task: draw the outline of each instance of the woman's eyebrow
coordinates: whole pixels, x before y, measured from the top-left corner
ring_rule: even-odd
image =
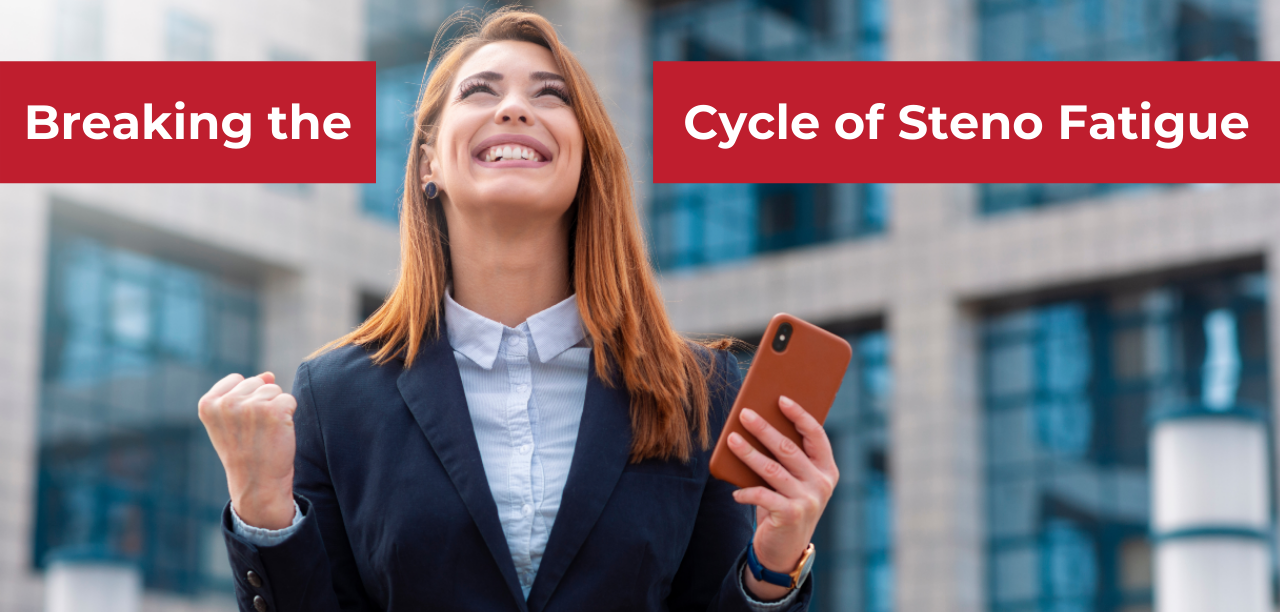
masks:
[[[503,75],[493,71],[483,71],[472,75],[463,80],[464,81],[475,79],[490,81],[503,81]]]
[[[536,71],[530,74],[532,80],[554,80],[563,82],[566,80],[560,75],[552,72],[542,71]]]

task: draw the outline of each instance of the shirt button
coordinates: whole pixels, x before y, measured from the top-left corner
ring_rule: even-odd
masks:
[[[260,577],[255,571],[249,570],[246,575],[247,582],[254,588],[261,588],[263,583]]]
[[[254,597],[253,602],[254,609],[258,612],[267,612],[267,604],[265,600],[262,596],[258,595]]]
[[[519,344],[520,340],[519,336],[512,336],[508,337],[508,344],[514,346]]]
[[[527,453],[531,450],[531,445],[527,444],[520,446],[520,452],[523,453]]]
[[[523,515],[527,515],[532,511],[532,507],[528,504],[525,504],[522,508],[522,513]]]

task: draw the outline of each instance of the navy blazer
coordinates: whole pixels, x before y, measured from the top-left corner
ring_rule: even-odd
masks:
[[[591,367],[581,423],[561,506],[527,602],[523,595],[484,471],[455,358],[442,323],[436,339],[427,339],[411,369],[397,359],[377,367],[364,347],[350,346],[332,351],[299,366],[293,393],[297,400],[295,494],[305,519],[297,532],[276,546],[256,546],[234,534],[228,506],[223,513],[223,530],[235,578],[237,600],[242,611],[333,612],[341,610],[594,611],[749,611],[737,576],[752,534],[748,507],[733,501],[731,485],[708,476],[709,450],[697,452],[690,462],[648,460],[631,464],[630,396],[626,389],[604,385]],[[712,377],[712,441],[718,436],[742,379],[735,360],[728,352],[716,352]],[[788,612],[807,610],[814,584],[811,575]]]

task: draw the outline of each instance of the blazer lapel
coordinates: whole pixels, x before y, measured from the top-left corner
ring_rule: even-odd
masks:
[[[543,609],[599,517],[629,459],[631,440],[630,397],[617,375],[615,387],[608,387],[596,376],[595,367],[590,367],[583,412],[571,465],[558,513],[528,599],[528,608],[535,612]]]
[[[513,561],[484,470],[456,360],[447,339],[446,330],[442,321],[439,334],[435,340],[426,340],[413,366],[400,374],[397,385],[403,398],[468,509],[521,611],[526,612],[528,608],[517,579]]]

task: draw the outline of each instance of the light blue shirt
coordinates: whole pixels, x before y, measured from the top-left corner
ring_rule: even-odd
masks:
[[[444,313],[449,343],[453,348],[485,472],[524,595],[528,597],[557,514],[572,461],[585,399],[591,356],[574,296],[538,313],[514,328],[484,317],[461,306],[446,292]],[[253,527],[243,523],[232,509],[234,532],[258,545],[277,544],[296,531],[303,517],[297,509],[291,527],[273,531]],[[742,586],[748,601],[759,612],[779,611],[795,601],[796,589],[776,603],[757,602]]]
[[[560,505],[561,495],[569,473],[585,399],[591,350],[586,341],[574,296],[530,317],[514,329],[463,308],[447,295],[445,303],[446,328],[459,370],[484,468],[524,595],[528,597]]]

